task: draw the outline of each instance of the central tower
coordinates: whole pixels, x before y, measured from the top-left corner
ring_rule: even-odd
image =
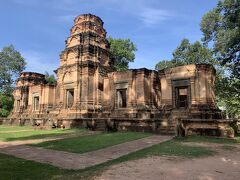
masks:
[[[55,110],[59,110],[59,118],[77,118],[92,117],[100,111],[102,107],[101,101],[103,92],[103,77],[107,76],[107,73],[112,71],[112,66],[113,64],[109,54],[109,44],[106,38],[106,31],[103,27],[103,21],[97,16],[90,14],[84,14],[75,18],[73,26],[70,31],[70,35],[65,42],[67,47],[60,53],[60,66],[57,70],[58,82],[56,93],[56,104],[58,104]]]

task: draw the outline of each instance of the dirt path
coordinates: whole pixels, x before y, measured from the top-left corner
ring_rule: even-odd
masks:
[[[108,148],[102,149],[95,151],[82,154],[79,154],[59,151],[40,148],[38,147],[32,147],[24,145],[10,146],[5,146],[0,144],[0,153],[11,155],[25,159],[43,163],[47,163],[61,168],[68,169],[81,169],[99,164],[122,156],[130,153],[162,142],[172,138],[168,136],[161,136],[155,135],[157,136],[152,136],[145,138],[129,142],[113,146]]]
[[[134,180],[172,180],[176,179],[181,180],[235,180],[240,179],[240,146],[236,145],[228,150],[225,149],[219,145],[213,145],[213,147],[217,148],[218,154],[214,156],[202,158],[191,159],[176,157],[166,157],[162,156],[156,157],[150,157],[143,159],[122,163],[111,167],[106,171],[99,177],[95,178],[95,180],[116,180],[114,179],[123,180],[129,179]]]

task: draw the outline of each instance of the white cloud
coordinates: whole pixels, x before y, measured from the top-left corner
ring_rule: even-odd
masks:
[[[167,20],[172,17],[172,14],[169,14],[171,13],[165,10],[150,8],[142,8],[144,9],[140,10],[138,15],[140,20],[142,20],[144,24],[149,25],[159,24],[160,23]]]
[[[34,51],[31,50],[27,51],[22,51],[21,53],[23,57],[24,57],[27,63],[25,71],[28,71],[41,73],[45,73],[46,71],[52,74],[55,69],[59,66],[58,64],[58,60],[52,59],[51,60],[51,56],[46,54],[41,53]]]
[[[35,6],[44,5],[44,6],[64,11],[66,15],[61,15],[57,17],[59,21],[64,22],[71,22],[79,13],[87,11],[90,12],[94,11],[97,9],[110,10],[127,14],[134,16],[145,24],[149,26],[158,24],[170,19],[174,15],[165,9],[158,8],[159,5],[156,6],[156,0],[147,0],[149,1],[141,0],[136,1],[130,0],[120,0],[122,1],[116,0],[13,0],[14,2],[25,5],[31,6]]]

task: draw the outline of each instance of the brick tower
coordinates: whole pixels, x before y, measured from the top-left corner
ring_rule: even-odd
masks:
[[[91,117],[97,114],[102,108],[103,84],[103,77],[107,76],[107,73],[112,71],[112,62],[109,56],[109,44],[106,38],[106,32],[103,26],[103,21],[97,16],[90,14],[84,14],[75,18],[73,26],[70,31],[70,35],[65,42],[66,42],[66,48],[60,53],[60,67],[56,70],[58,79],[56,93],[56,103],[57,105],[55,109],[58,113],[58,118],[78,118]]]

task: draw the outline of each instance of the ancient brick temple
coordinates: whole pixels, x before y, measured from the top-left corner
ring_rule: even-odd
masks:
[[[14,95],[15,100],[13,112],[10,117],[12,121],[20,119],[21,123],[40,122],[43,124],[48,124],[49,119],[58,125],[63,124],[66,126],[82,126],[89,127],[93,129],[114,129],[125,130],[123,129],[146,130],[160,132],[173,132],[180,119],[212,119],[221,118],[215,103],[215,97],[213,88],[215,79],[215,70],[211,65],[201,64],[195,64],[166,69],[160,71],[150,70],[145,68],[139,69],[132,69],[122,72],[117,72],[113,70],[113,63],[109,51],[110,46],[106,37],[106,31],[103,26],[103,22],[99,17],[89,14],[84,14],[75,18],[73,26],[70,31],[70,35],[66,41],[66,47],[60,54],[60,67],[55,71],[57,75],[57,85],[47,85],[44,75],[32,72],[26,72],[22,73],[18,80]]]

